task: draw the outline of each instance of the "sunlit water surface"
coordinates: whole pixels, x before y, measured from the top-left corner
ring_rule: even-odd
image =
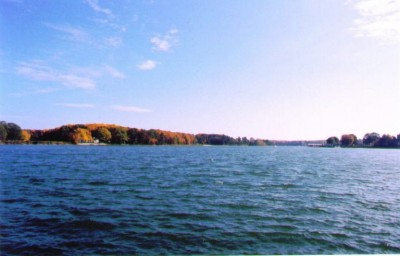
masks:
[[[72,146],[0,146],[0,197],[0,215],[1,255],[15,254],[24,255],[153,254],[275,254],[400,253],[400,150],[315,148],[299,147],[176,147],[116,146],[94,147]]]

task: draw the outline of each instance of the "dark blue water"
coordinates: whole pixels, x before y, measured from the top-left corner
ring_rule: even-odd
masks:
[[[1,201],[0,205],[1,255],[24,255],[145,254],[277,254],[400,253],[400,150],[311,148],[301,147],[138,147],[125,146],[88,147],[72,146],[0,146]]]

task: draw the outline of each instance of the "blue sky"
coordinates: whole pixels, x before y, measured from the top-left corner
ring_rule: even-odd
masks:
[[[270,139],[324,139],[352,132],[360,137],[369,132],[400,134],[400,2],[395,0],[281,0],[220,0],[216,1],[192,0],[188,1],[172,0],[122,0],[118,1],[94,0],[0,0],[0,119],[18,124],[23,128],[36,129],[51,128],[71,123],[111,123],[147,129],[153,128],[192,133],[223,133],[228,135]]]

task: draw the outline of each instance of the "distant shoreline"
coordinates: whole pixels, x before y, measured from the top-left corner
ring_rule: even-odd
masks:
[[[374,132],[365,134],[362,139],[357,138],[354,134],[343,134],[340,139],[334,136],[330,137],[326,140],[272,140],[256,138],[238,137],[235,138],[224,134],[209,134],[201,133],[195,134],[169,131],[157,129],[144,129],[127,127],[113,124],[91,123],[93,124],[70,124],[51,129],[39,130],[33,130],[21,129],[17,124],[0,121],[0,143],[11,144],[36,144],[59,145],[99,146],[112,145],[203,145],[250,146],[297,146],[320,147],[369,148],[400,148],[400,134],[393,136],[388,134],[380,135]]]

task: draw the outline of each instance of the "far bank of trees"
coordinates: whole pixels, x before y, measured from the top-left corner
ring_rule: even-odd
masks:
[[[342,135],[340,141],[338,137],[329,137],[326,141],[326,145],[334,147],[334,146],[349,147],[365,147],[388,148],[400,148],[400,133],[396,136],[385,134],[381,136],[375,132],[370,133],[366,133],[362,139],[358,139],[354,134],[346,134]]]
[[[270,144],[269,140],[265,140],[242,137],[234,138],[226,135],[216,134],[199,134],[195,135],[187,133],[174,132],[155,129],[148,130],[108,124],[82,124],[64,125],[58,128],[43,130],[22,130],[18,125],[11,123],[7,123],[3,121],[0,126],[0,141],[11,143],[23,142],[28,143],[71,143],[75,144],[84,143],[128,144],[133,145],[193,145],[198,144],[221,145],[247,145],[262,146]]]
[[[0,141],[4,141],[11,140],[11,141],[16,140],[22,140],[24,135],[21,128],[17,124],[13,123],[8,123],[4,121],[0,121]]]

